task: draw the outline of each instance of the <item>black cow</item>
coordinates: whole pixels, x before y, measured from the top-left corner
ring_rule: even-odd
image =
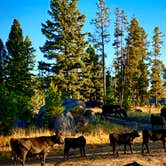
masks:
[[[103,105],[102,110],[102,115],[104,116],[112,114],[114,114],[115,116],[120,115],[118,116],[122,117],[126,118],[127,117],[127,113],[125,109],[121,108],[120,105],[116,105],[106,104],[107,105]]]
[[[79,148],[80,150],[80,152],[81,156],[85,156],[85,152],[86,140],[84,136],[81,136],[77,138],[65,138],[64,141],[65,145],[64,146],[64,159],[68,159],[67,160],[69,159],[69,154],[70,148],[74,148],[72,149]]]
[[[163,145],[163,147],[165,150],[166,152],[165,146],[166,134],[166,130],[164,129],[152,130],[148,129],[150,130],[143,130],[142,133],[143,140],[142,143],[142,155],[144,152],[144,146],[146,146],[147,152],[150,153],[148,144],[149,142],[149,140],[156,141],[160,141],[158,140],[162,141]]]
[[[21,138],[15,139],[17,138],[11,138],[10,143],[12,151],[12,156],[15,161],[15,165],[19,164],[18,163],[19,160],[23,166],[25,165],[25,161],[27,156],[39,156],[41,160],[41,166],[43,166],[45,165],[45,161],[46,155],[47,155],[50,148],[52,146],[57,143],[58,144],[62,144],[63,142],[63,141],[60,135],[58,134],[51,136],[45,136],[29,138]]]
[[[166,107],[163,107],[160,111],[160,115],[166,119]]]
[[[157,126],[161,126],[161,128],[165,128],[166,126],[166,119],[162,116],[156,116],[152,114],[151,113],[151,118],[150,119],[152,127],[153,130],[154,126],[159,125]]]
[[[109,135],[110,145],[112,146],[113,150],[113,154],[114,156],[116,152],[116,156],[118,156],[118,152],[116,147],[118,146],[116,145],[120,145],[124,144],[124,152],[126,155],[126,146],[128,145],[130,147],[131,153],[133,153],[132,151],[132,147],[131,145],[133,144],[133,140],[137,137],[139,137],[139,134],[137,130],[134,130],[134,131],[127,133],[116,134],[114,133]]]

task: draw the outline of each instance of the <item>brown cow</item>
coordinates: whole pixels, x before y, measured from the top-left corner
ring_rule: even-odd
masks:
[[[165,147],[166,133],[166,129],[150,130],[151,129],[147,130],[143,130],[142,133],[143,140],[142,143],[142,155],[144,152],[144,146],[146,146],[147,152],[150,153],[148,144],[149,142],[149,140],[156,141],[160,141],[158,140],[162,141],[163,145],[163,147],[165,150],[166,151]]]
[[[62,144],[63,142],[63,141],[60,135],[58,134],[51,136],[45,136],[30,138],[21,138],[15,139],[17,138],[11,138],[10,143],[12,151],[12,155],[16,165],[18,164],[18,161],[20,161],[22,165],[23,166],[25,165],[25,161],[27,156],[39,156],[41,160],[41,166],[43,166],[45,165],[45,161],[46,155],[47,155],[50,148],[52,146],[57,143],[58,144]]]
[[[64,159],[68,159],[67,160],[69,159],[69,154],[70,148],[75,148],[73,149],[78,148],[80,149],[80,152],[81,156],[85,156],[85,152],[86,140],[84,136],[81,136],[77,138],[65,138],[64,141],[65,145],[64,146]]]
[[[113,154],[114,156],[116,151],[116,156],[118,156],[118,152],[116,147],[118,146],[116,145],[120,145],[124,144],[124,152],[126,155],[126,146],[128,145],[130,147],[131,153],[133,153],[132,150],[132,149],[131,145],[133,144],[133,140],[137,137],[139,137],[139,134],[137,130],[135,130],[129,133],[116,134],[114,133],[109,135],[110,145],[112,146],[113,150]]]

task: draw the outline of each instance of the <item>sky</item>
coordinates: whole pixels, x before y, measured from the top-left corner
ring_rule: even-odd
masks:
[[[50,0],[0,0],[1,4],[0,11],[0,37],[5,45],[8,38],[11,28],[13,21],[15,18],[19,20],[23,33],[24,37],[28,35],[33,44],[33,46],[36,50],[35,55],[36,53],[36,61],[44,60],[43,55],[40,51],[39,47],[43,46],[45,42],[46,38],[41,32],[41,24],[46,22],[47,19],[50,19],[50,16],[48,15],[48,11],[50,8]],[[114,57],[114,50],[112,47],[114,29],[115,11],[116,7],[118,7],[122,10],[124,10],[126,14],[129,21],[131,20],[132,16],[136,17],[138,21],[140,26],[144,28],[148,36],[148,40],[151,41],[152,39],[154,27],[158,26],[161,32],[165,35],[162,39],[164,43],[161,50],[161,54],[160,58],[166,66],[166,0],[106,0],[106,4],[110,9],[111,14],[110,15],[111,22],[110,31],[111,42],[107,44],[106,53],[107,54],[106,63],[107,67],[111,67],[110,66]],[[83,31],[91,31],[95,27],[90,24],[91,19],[96,18],[96,4],[97,0],[79,0],[78,5],[80,12],[86,16],[86,20]]]

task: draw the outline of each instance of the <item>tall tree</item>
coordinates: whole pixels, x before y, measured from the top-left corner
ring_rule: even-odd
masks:
[[[96,29],[95,33],[92,37],[96,47],[99,50],[102,57],[102,73],[103,83],[103,87],[104,99],[106,96],[106,73],[105,58],[106,54],[105,53],[105,46],[106,44],[109,40],[109,36],[110,36],[108,32],[107,32],[110,25],[110,13],[109,9],[106,5],[105,0],[99,0],[97,3],[97,11],[96,15],[97,17],[96,19],[92,19],[92,24],[94,24]]]
[[[0,38],[0,82],[1,84],[4,80],[4,72],[5,62],[7,59],[7,52],[4,45],[2,40]]]
[[[161,76],[161,75],[163,71],[163,65],[161,61],[159,60],[159,56],[161,53],[161,47],[163,43],[162,39],[161,39],[163,35],[160,31],[159,27],[155,27],[154,29],[153,42],[153,50],[152,54],[153,58],[152,61],[152,65],[151,82],[151,96],[155,98],[156,104],[157,106],[157,101],[163,97],[164,91],[163,84],[164,84],[162,79]]]
[[[87,100],[99,100],[101,96],[102,91],[103,93],[102,84],[101,73],[102,67],[101,63],[99,61],[99,56],[100,55],[96,54],[95,50],[92,45],[89,45],[89,46],[86,51],[89,56],[87,56],[89,57],[84,59],[85,66],[88,66],[85,68],[84,77],[85,78],[84,80],[82,88],[82,93],[86,94],[84,95]]]
[[[19,21],[16,19],[14,19],[9,36],[9,37],[6,43],[7,48],[9,55],[10,60],[8,61],[7,70],[7,85],[8,89],[17,92],[22,92],[26,94],[27,95],[31,96],[33,91],[32,92],[32,87],[31,83],[32,80],[31,75],[32,77],[32,72],[34,65],[34,50],[32,46],[32,44],[28,37],[24,38],[26,39],[24,40],[21,27]]]
[[[146,96],[148,86],[147,69],[147,65],[145,64],[145,60],[147,56],[147,49],[146,34],[143,28],[139,26],[139,24],[136,18],[133,18],[129,26],[129,33],[127,39],[127,43],[126,47],[127,51],[126,57],[125,74],[125,93],[126,101],[133,101],[135,105],[136,104],[139,104],[140,101],[137,99],[144,98],[143,96],[141,98],[140,95],[142,95]],[[141,91],[143,87],[144,90],[144,94],[142,94],[143,91]]]
[[[10,97],[14,97],[13,98],[10,104],[11,105],[15,105],[15,109],[14,107],[12,111],[9,107],[9,111],[11,111],[15,112],[16,117],[19,117],[20,119],[29,120],[31,117],[32,113],[31,102],[31,98],[34,93],[33,80],[32,76],[33,76],[32,70],[33,70],[35,60],[34,51],[32,44],[28,37],[24,39],[20,25],[19,21],[16,19],[14,19],[9,36],[9,37],[6,43],[7,51],[8,49],[9,59],[5,69],[6,79],[5,83]]]
[[[125,45],[124,38],[127,27],[127,19],[123,10],[121,10],[118,8],[116,8],[116,13],[115,30],[114,35],[115,39],[113,45],[115,48],[115,53],[116,57],[114,63],[115,68],[115,72],[117,83],[117,95],[119,98],[119,103],[122,108],[123,101],[124,91],[124,83],[125,77],[124,79],[125,62],[125,50],[124,43]]]
[[[55,76],[55,80],[57,84],[59,90],[63,91],[68,97],[76,97],[80,98],[80,89],[82,82],[82,74],[84,66],[83,60],[86,55],[85,53],[86,43],[84,38],[86,34],[81,32],[85,21],[85,16],[80,13],[77,7],[78,0],[51,0],[50,5],[50,9],[48,12],[51,17],[51,20],[47,20],[45,24],[42,24],[42,31],[44,35],[45,35],[47,39],[43,47],[41,47],[41,51],[44,53],[44,57],[48,60],[53,60],[49,63],[42,63],[45,69]]]

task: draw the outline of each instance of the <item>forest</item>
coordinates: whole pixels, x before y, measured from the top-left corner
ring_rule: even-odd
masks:
[[[104,0],[98,0],[97,5],[96,18],[91,20],[91,24],[95,30],[94,32],[83,32],[86,16],[78,10],[78,0],[50,0],[50,8],[48,12],[48,20],[40,25],[41,30],[46,39],[45,43],[40,48],[43,55],[43,59],[36,62],[36,54],[31,40],[28,36],[23,36],[23,30],[18,19],[13,20],[7,41],[0,40],[0,134],[10,134],[13,122],[18,118],[28,122],[33,120],[37,111],[44,104],[49,111],[45,119],[46,122],[63,111],[62,104],[63,99],[70,98],[75,98],[86,102],[94,100],[111,104],[118,104],[129,110],[133,106],[144,106],[152,103],[157,106],[161,104],[165,105],[166,91],[166,65],[160,60],[161,50],[163,43],[163,34],[160,30],[160,27],[153,27],[153,35],[149,42],[148,36],[136,17],[127,18],[127,14],[124,10],[117,7],[115,12],[110,14],[110,10],[107,6]],[[111,45],[114,49],[111,55],[106,55],[105,49],[111,37],[115,40]],[[113,60],[111,67],[107,67],[105,62],[107,56],[112,56]],[[109,33],[110,24],[114,24],[114,34]],[[37,75],[34,71],[36,63],[38,67]],[[115,22],[110,22],[112,17],[115,17]]]

